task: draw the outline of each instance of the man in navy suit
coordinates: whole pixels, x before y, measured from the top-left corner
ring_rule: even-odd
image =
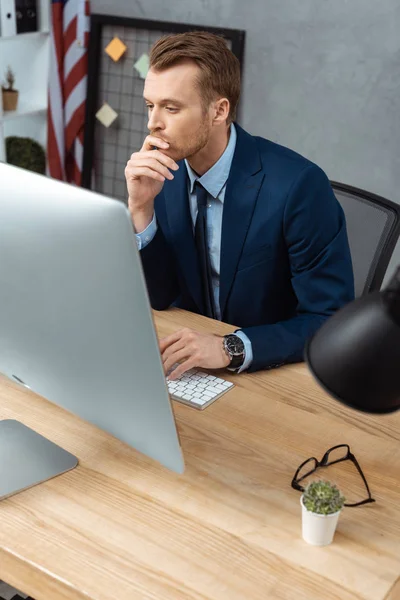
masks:
[[[140,151],[132,154],[125,169],[131,213],[152,306],[159,311],[173,305],[233,324],[237,327],[227,337],[201,333],[186,329],[178,331],[159,342],[166,374],[176,365],[169,377],[175,379],[193,367],[255,371],[302,360],[305,342],[325,320],[354,296],[352,267],[343,212],[323,171],[317,166],[291,150],[246,132],[234,122],[240,91],[239,63],[222,38],[205,32],[191,32],[161,38],[152,48],[149,71],[145,81],[144,96],[148,109],[148,134]]]

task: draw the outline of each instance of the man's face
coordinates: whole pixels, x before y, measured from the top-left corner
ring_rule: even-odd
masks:
[[[144,90],[144,97],[148,110],[148,128],[151,134],[162,139],[170,144],[169,149],[162,151],[176,161],[185,158],[189,158],[205,147],[210,138],[212,126],[210,110],[205,111],[199,89],[196,83],[196,77],[199,73],[199,68],[195,63],[188,62],[160,71],[149,70],[146,78]]]

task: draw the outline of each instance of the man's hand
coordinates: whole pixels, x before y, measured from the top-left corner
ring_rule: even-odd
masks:
[[[211,334],[202,334],[186,328],[176,332],[160,341],[160,347],[165,373],[167,374],[176,363],[181,363],[171,373],[168,377],[170,381],[178,378],[184,373],[194,367],[201,367],[207,369],[218,369],[227,367],[230,363],[230,360],[223,348],[223,337]]]
[[[132,154],[125,168],[125,174],[129,196],[128,201],[128,205],[136,232],[139,233],[145,229],[150,223],[153,217],[154,209],[154,199],[159,194],[162,189],[166,179],[172,180],[174,177],[170,170],[176,171],[179,167],[175,161],[162,152],[168,152],[169,144],[156,136],[149,135],[146,138],[140,151]]]

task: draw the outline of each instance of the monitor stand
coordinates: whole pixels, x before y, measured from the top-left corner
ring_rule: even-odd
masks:
[[[43,482],[68,471],[77,466],[78,462],[77,458],[57,445],[17,420],[7,419],[0,421],[0,500]]]

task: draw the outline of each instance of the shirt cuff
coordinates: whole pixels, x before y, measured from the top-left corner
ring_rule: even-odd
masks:
[[[157,231],[157,223],[155,213],[154,214],[152,220],[145,230],[140,233],[135,234],[137,245],[139,251],[146,247],[153,239]]]
[[[234,333],[243,341],[245,349],[245,358],[243,363],[241,367],[237,370],[237,374],[249,368],[253,360],[252,344],[250,340],[246,334],[242,330],[238,330]]]

